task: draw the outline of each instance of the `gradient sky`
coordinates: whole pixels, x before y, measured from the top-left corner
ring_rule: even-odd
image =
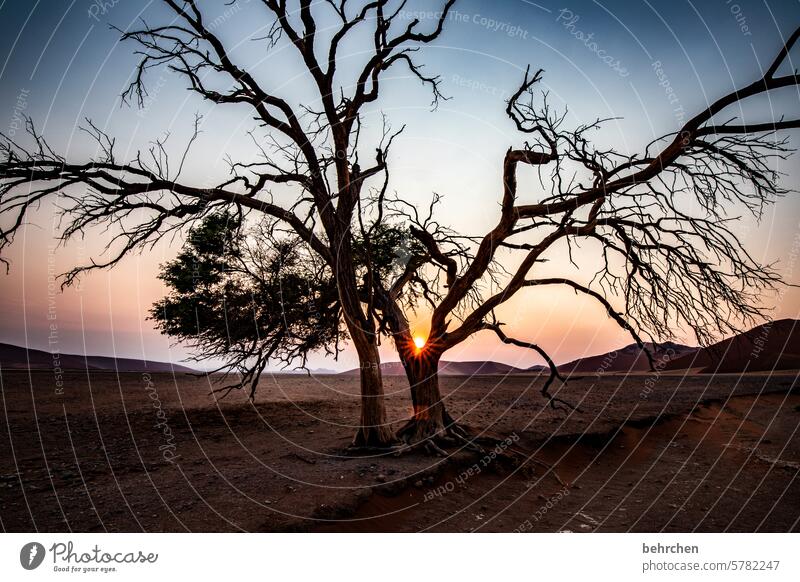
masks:
[[[717,97],[757,78],[785,39],[800,22],[800,2],[794,0],[756,1],[594,1],[460,0],[440,39],[420,53],[428,72],[441,74],[444,93],[452,98],[432,113],[429,94],[399,69],[383,87],[382,99],[367,114],[368,127],[376,130],[379,111],[387,112],[394,127],[408,126],[391,153],[392,187],[409,199],[425,204],[434,190],[445,197],[438,213],[444,223],[470,234],[483,234],[498,215],[502,156],[507,148],[524,142],[504,115],[505,99],[517,87],[527,64],[545,69],[544,83],[556,108],[569,107],[571,125],[601,117],[621,117],[597,134],[597,141],[625,152],[640,151],[645,143],[680,126],[681,107],[687,117]],[[92,144],[76,128],[86,116],[115,136],[120,159],[168,131],[176,149],[185,141],[195,111],[204,114],[203,131],[183,178],[196,185],[212,181],[227,172],[222,158],[253,155],[246,133],[252,126],[248,108],[213,107],[186,91],[182,80],[162,69],[149,75],[150,95],[143,110],[121,104],[120,97],[137,63],[132,44],[121,44],[110,23],[124,30],[143,17],[152,24],[163,22],[165,12],[158,1],[0,0],[0,127],[6,133],[17,132],[19,113],[31,115],[55,148],[77,162],[93,153]],[[156,276],[158,265],[175,255],[181,241],[161,244],[111,270],[86,275],[78,288],[52,293],[48,287],[48,272],[59,273],[97,253],[111,234],[94,230],[85,237],[53,252],[54,214],[50,203],[33,215],[7,256],[12,262],[10,274],[0,276],[0,341],[68,352],[179,361],[188,352],[157,333],[145,318],[150,305],[165,292]],[[630,339],[606,318],[602,308],[568,293],[550,290],[519,294],[500,311],[512,334],[541,343],[559,362],[628,344]],[[220,2],[200,2],[221,15],[216,33],[235,44],[235,57],[248,64],[264,84],[297,99],[307,86],[295,56],[281,47],[269,52],[255,39],[268,23],[258,2],[241,0],[234,10]],[[800,230],[797,196],[789,196],[771,207],[760,222],[745,218],[735,227],[757,258],[767,262],[782,260],[780,267],[792,282],[800,282],[788,251]],[[528,366],[538,360],[524,350],[498,345],[493,335],[478,336],[446,355],[447,359],[491,359]],[[800,114],[798,91],[789,89],[772,100],[752,103],[742,113],[749,119],[769,120],[778,113]],[[791,288],[777,297],[764,297],[779,318],[800,316],[800,291]],[[598,47],[619,62],[612,68],[572,34],[576,30],[592,35]],[[336,363],[313,357],[311,365],[344,368],[356,362],[350,351]],[[797,187],[800,178],[793,160],[781,164],[788,186]],[[541,194],[533,180],[523,175],[521,192],[531,201]],[[408,12],[423,14],[438,2],[409,2]],[[653,68],[658,61],[677,100],[670,102],[664,84]],[[359,45],[353,43],[343,69],[359,61]],[[56,324],[56,344],[48,345],[51,322]],[[563,25],[570,15],[578,18],[570,29]],[[396,359],[389,349],[384,359]]]

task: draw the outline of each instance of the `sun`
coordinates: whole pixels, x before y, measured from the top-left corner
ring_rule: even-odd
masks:
[[[426,343],[426,339],[420,336],[416,336],[413,341],[417,349],[420,350],[424,347]]]

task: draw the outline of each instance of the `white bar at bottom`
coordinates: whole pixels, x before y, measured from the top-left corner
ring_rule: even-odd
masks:
[[[798,564],[798,537],[790,534],[354,534],[0,534],[0,580],[32,580],[97,579],[121,581],[164,580],[179,576],[191,582],[209,580],[228,582],[257,574],[261,580],[318,580],[328,582],[400,582],[437,580],[479,581],[502,580],[638,580],[657,579],[698,580],[800,580]],[[40,544],[46,554],[36,569],[26,570],[21,562],[31,559],[30,543]]]

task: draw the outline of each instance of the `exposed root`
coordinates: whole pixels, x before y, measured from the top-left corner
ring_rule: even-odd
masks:
[[[347,447],[344,451],[344,453],[349,455],[351,454],[355,455],[364,454],[389,454],[396,453],[406,447],[401,444],[382,445],[356,445],[354,444]]]
[[[473,433],[469,427],[455,422],[448,416],[448,423],[441,425],[413,418],[406,422],[397,433],[397,437],[403,444],[396,450],[398,455],[409,452],[421,450],[428,454],[441,457],[446,457],[453,453],[447,453],[446,447],[455,446],[485,457],[491,455],[491,462],[501,464],[512,470],[533,471],[528,465],[535,465],[546,469],[545,475],[550,472],[560,485],[565,487],[569,486],[558,474],[552,465],[536,458],[530,453],[509,444],[507,439],[491,436],[484,433],[478,435]]]
[[[431,454],[437,455],[441,457],[447,457],[448,453],[436,443],[434,439],[430,439],[420,443],[426,450],[428,452]]]
[[[391,450],[399,444],[395,437],[388,426],[378,426],[372,427],[362,426],[357,432],[348,450],[353,451],[359,450],[363,452],[385,452]]]
[[[468,428],[455,422],[447,413],[442,421],[427,419],[410,418],[396,433],[396,438],[402,443],[412,448],[425,448],[444,456],[448,456],[443,447],[463,445],[476,452],[481,451],[473,442],[473,437]]]

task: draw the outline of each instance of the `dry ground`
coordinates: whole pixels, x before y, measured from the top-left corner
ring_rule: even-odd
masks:
[[[62,394],[58,394],[52,372],[2,372],[2,413],[0,417],[0,526],[7,531],[473,531],[794,531],[800,529],[800,437],[800,397],[794,390],[797,374],[761,375],[589,377],[571,381],[559,395],[580,406],[583,412],[570,414],[548,408],[538,392],[543,380],[537,377],[449,377],[441,379],[449,410],[464,422],[497,435],[519,437],[515,446],[553,466],[566,488],[541,463],[519,468],[483,467],[481,455],[457,450],[447,460],[418,454],[361,456],[343,455],[358,417],[357,384],[347,376],[278,376],[266,380],[253,404],[238,392],[219,403],[209,396],[208,379],[160,374],[67,373]],[[389,413],[398,424],[409,414],[408,390],[403,378],[387,378]]]

